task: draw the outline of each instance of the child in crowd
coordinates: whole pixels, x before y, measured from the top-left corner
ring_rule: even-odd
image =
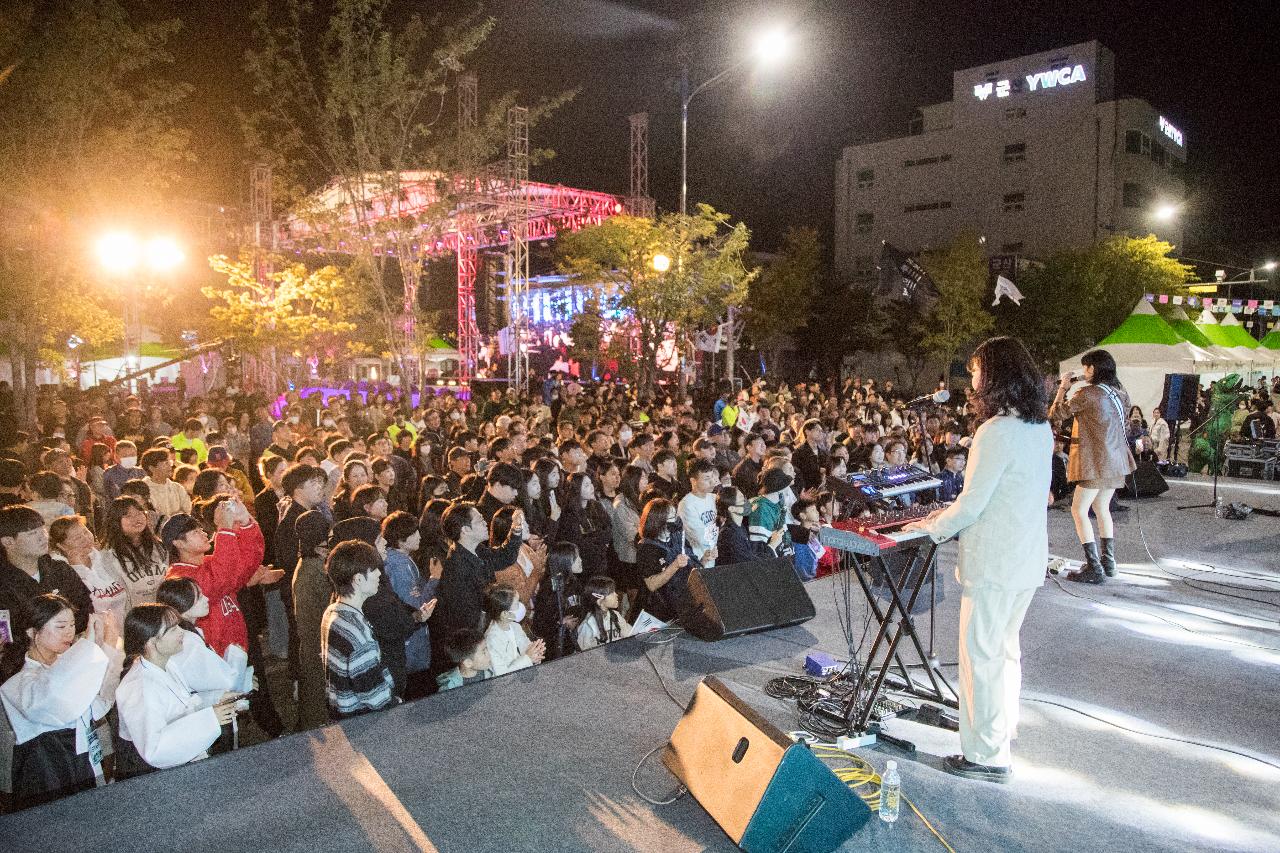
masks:
[[[485,611],[488,622],[485,635],[491,660],[491,668],[495,676],[541,663],[545,655],[546,645],[543,639],[530,641],[520,623],[528,613],[514,586],[498,583],[490,586],[486,592]]]
[[[455,629],[445,640],[444,649],[456,666],[438,677],[439,691],[444,691],[490,678],[494,675],[490,668],[492,663],[486,637],[478,630],[467,628]]]
[[[629,637],[632,628],[620,611],[619,597],[613,580],[604,576],[594,576],[587,581],[584,590],[586,615],[577,629],[577,642],[579,649],[585,651],[600,645]]]

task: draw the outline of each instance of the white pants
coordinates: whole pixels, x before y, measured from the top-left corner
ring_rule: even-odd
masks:
[[[1010,740],[1016,736],[1021,678],[1019,630],[1036,589],[1007,590],[977,587],[963,589],[959,627],[959,683],[960,739],[964,757],[972,763],[1005,768],[1011,764]]]

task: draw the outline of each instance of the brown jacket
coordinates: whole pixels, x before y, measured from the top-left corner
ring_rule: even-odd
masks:
[[[1072,482],[1099,479],[1122,478],[1136,470],[1136,462],[1129,447],[1125,417],[1130,407],[1130,399],[1123,387],[1109,386],[1114,393],[1114,397],[1102,386],[1090,383],[1085,385],[1069,399],[1055,404],[1050,411],[1050,417],[1057,419],[1074,418],[1067,470],[1067,479]]]

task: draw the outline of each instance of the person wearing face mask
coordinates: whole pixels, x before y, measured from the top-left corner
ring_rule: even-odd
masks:
[[[137,466],[138,459],[137,446],[131,441],[121,441],[116,446],[115,452],[117,463],[103,471],[103,489],[108,500],[113,500],[120,495],[120,490],[124,483],[132,480],[145,478],[146,473],[143,469]]]
[[[745,520],[748,504],[742,492],[732,486],[721,489],[717,496],[717,510],[720,527],[717,541],[718,561],[721,565],[729,565],[774,557],[772,552],[764,542],[752,542],[747,534]]]
[[[641,608],[662,621],[670,621],[679,615],[686,599],[690,560],[683,548],[682,537],[673,532],[673,527],[678,529],[679,519],[676,509],[671,502],[663,498],[653,498],[646,503],[639,521],[639,542],[636,549],[636,573],[641,578],[640,603]]]
[[[531,666],[542,662],[546,652],[546,645],[543,639],[530,640],[520,624],[528,614],[513,585],[497,583],[490,586],[485,593],[485,611],[487,619],[485,638],[490,655],[492,672],[496,676]]]

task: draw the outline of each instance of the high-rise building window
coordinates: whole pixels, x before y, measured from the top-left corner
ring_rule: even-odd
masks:
[[[1147,134],[1137,130],[1127,130],[1125,136],[1125,149],[1127,153],[1142,155],[1150,155],[1152,152],[1152,143],[1151,138]]]
[[[871,232],[874,226],[874,213],[870,212],[858,212],[855,218],[855,233],[862,234],[866,234]]]
[[[1146,189],[1142,184],[1134,182],[1124,182],[1122,189],[1122,205],[1127,208],[1141,208],[1147,206],[1147,193]]]
[[[874,184],[874,170],[870,169],[862,169],[858,171],[856,176],[858,189],[864,190],[872,188]]]
[[[1025,201],[1025,193],[1020,192],[1008,193],[1003,196],[1003,208],[1004,212],[1009,213],[1023,210]]]
[[[1026,143],[1013,143],[1004,146],[1003,159],[1006,163],[1020,162],[1026,160]]]

